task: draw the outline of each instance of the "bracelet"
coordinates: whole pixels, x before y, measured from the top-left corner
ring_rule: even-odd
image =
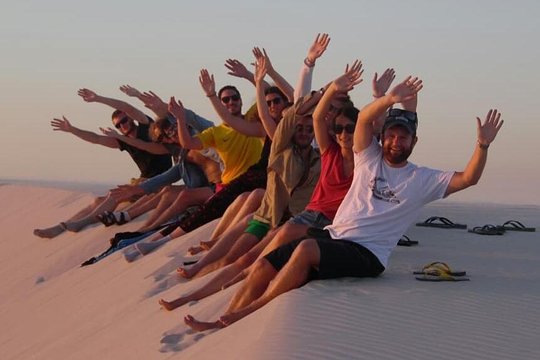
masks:
[[[308,58],[307,56],[304,60],[304,64],[308,67],[310,67],[310,68],[315,66],[315,61],[311,62]]]
[[[215,91],[214,93],[207,95],[206,96],[210,98],[216,96],[216,95]]]
[[[487,144],[482,144],[478,139],[477,141],[478,145],[480,149],[486,150],[488,149],[490,145],[489,143]]]

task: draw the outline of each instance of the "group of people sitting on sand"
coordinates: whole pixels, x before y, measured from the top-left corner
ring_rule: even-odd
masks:
[[[242,98],[236,87],[228,85],[216,90],[215,77],[203,68],[200,73],[200,85],[222,123],[218,125],[194,113],[172,96],[168,103],[152,92],[141,92],[128,85],[120,87],[121,92],[138,99],[155,114],[156,121],[126,102],[101,96],[88,89],[81,89],[78,94],[86,101],[104,104],[113,107],[112,121],[115,128],[100,129],[102,134],[79,129],[64,117],[50,122],[54,130],[65,131],[89,142],[127,151],[140,169],[140,177],[109,191],[69,219],[48,228],[34,230],[35,235],[49,239],[67,231],[76,232],[93,223],[101,222],[107,226],[124,224],[147,212],[151,212],[142,226],[135,233],[121,233],[119,237],[136,236],[140,238],[123,253],[130,262],[172,240],[181,241],[182,236],[215,219],[221,218],[210,239],[190,248],[190,254],[205,252],[193,265],[179,264],[178,275],[187,278],[220,271],[195,291],[172,300],[159,300],[163,309],[172,310],[190,301],[203,298],[240,281],[241,285],[223,316],[210,322],[203,322],[189,315],[184,318],[185,324],[198,331],[227,326],[265,305],[274,298],[311,280],[345,277],[376,277],[386,269],[391,252],[407,229],[416,219],[423,205],[469,187],[479,181],[486,163],[488,150],[503,123],[498,110],[489,110],[484,120],[477,118],[477,139],[470,159],[463,171],[442,171],[414,165],[408,159],[417,141],[417,94],[423,87],[421,79],[409,76],[394,86],[395,70],[387,68],[380,76],[375,72],[372,82],[373,101],[359,110],[348,95],[363,79],[362,63],[356,59],[345,71],[319,90],[312,90],[312,76],[316,63],[331,42],[328,34],[319,34],[311,45],[301,67],[299,79],[295,89],[275,70],[266,51],[254,47],[255,69],[252,74],[239,60],[229,59],[224,63],[230,75],[246,79],[255,86],[256,102],[246,113],[242,113]],[[274,82],[273,87],[264,80],[268,77]],[[174,185],[181,178],[183,185]]]

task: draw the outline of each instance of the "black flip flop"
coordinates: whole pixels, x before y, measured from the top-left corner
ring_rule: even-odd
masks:
[[[518,231],[535,232],[536,228],[531,227],[527,227],[520,222],[516,220],[509,220],[504,223],[501,227],[509,231]]]
[[[483,235],[502,235],[506,232],[504,228],[500,226],[496,226],[491,224],[486,224],[488,225],[474,227],[473,229],[469,229],[468,232]]]
[[[414,245],[418,245],[419,242],[415,240],[411,240],[407,235],[403,235],[401,239],[398,241],[397,245],[400,246],[405,246],[409,247]]]
[[[416,223],[416,226],[429,227],[444,228],[453,229],[451,228],[460,229],[466,229],[468,225],[455,223],[448,219],[444,217],[433,216],[424,221],[425,222]]]

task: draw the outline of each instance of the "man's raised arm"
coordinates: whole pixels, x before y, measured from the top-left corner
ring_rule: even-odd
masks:
[[[107,105],[115,109],[119,110],[123,112],[131,118],[136,121],[142,124],[149,124],[149,120],[145,114],[130,104],[123,101],[111,98],[103,97],[88,89],[84,88],[78,90],[78,95],[82,97],[84,101],[89,102],[95,102]]]
[[[218,97],[216,92],[214,76],[209,74],[208,69],[202,69],[199,77],[199,81],[204,92],[211,102],[218,116],[227,124],[237,131],[248,136],[265,137],[266,133],[261,123],[257,122],[250,122],[240,117],[234,115],[229,112]]]
[[[375,134],[374,122],[381,117],[388,108],[396,103],[402,102],[412,98],[423,88],[422,81],[417,78],[413,78],[410,76],[403,81],[395,86],[388,94],[376,99],[361,110],[359,114],[355,130],[353,150],[359,152],[367,148],[371,143]]]
[[[501,114],[496,110],[491,109],[487,114],[483,124],[480,118],[477,117],[477,142],[472,156],[463,172],[455,172],[446,191],[445,196],[464,189],[470,186],[477,184],[483,172],[487,159],[487,155],[489,146],[493,142],[504,122],[501,118]]]
[[[56,118],[51,121],[51,126],[53,127],[53,131],[61,131],[70,133],[89,143],[102,145],[111,148],[119,148],[119,142],[113,138],[107,136],[103,136],[90,131],[80,129],[70,124],[69,120],[63,116],[61,120]]]

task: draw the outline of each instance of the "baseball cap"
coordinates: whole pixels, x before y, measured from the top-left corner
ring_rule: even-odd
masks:
[[[408,132],[414,135],[416,132],[418,124],[418,120],[417,113],[405,110],[399,109],[390,109],[386,118],[383,128],[383,132],[389,128],[397,125],[402,126],[408,130]]]

